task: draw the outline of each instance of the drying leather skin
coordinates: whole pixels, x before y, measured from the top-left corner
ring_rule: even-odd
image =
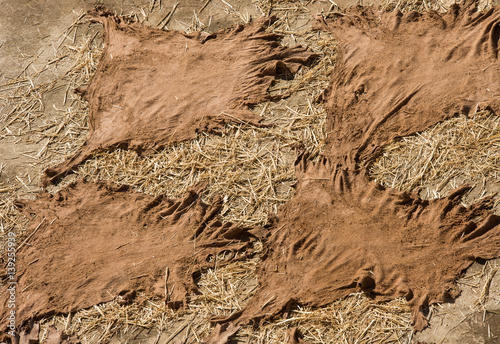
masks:
[[[89,103],[89,133],[85,143],[72,157],[58,165],[46,170],[43,179],[43,185],[56,183],[78,165],[99,151],[118,147],[132,149],[141,154],[156,150],[175,142],[194,138],[197,132],[209,132],[222,127],[229,121],[246,122],[259,125],[259,117],[250,112],[249,107],[263,101],[280,99],[288,94],[272,96],[267,92],[279,73],[295,74],[302,65],[315,59],[317,55],[300,46],[290,48],[279,45],[280,36],[265,31],[273,19],[265,18],[247,25],[240,25],[211,34],[200,32],[188,34],[177,31],[168,31],[150,28],[136,22],[129,23],[105,10],[90,11],[91,18],[104,24],[105,48],[99,66],[87,88],[77,90]]]
[[[73,312],[101,303],[114,300],[122,304],[130,303],[138,290],[160,297],[172,308],[182,307],[188,293],[199,293],[193,278],[204,269],[224,265],[231,261],[244,259],[253,253],[252,244],[255,236],[247,229],[228,223],[223,224],[216,218],[223,203],[220,199],[208,205],[201,201],[197,190],[191,190],[181,199],[171,200],[163,196],[153,197],[110,182],[89,182],[79,181],[66,187],[54,195],[40,193],[36,201],[17,201],[17,205],[28,215],[36,214],[27,233],[33,233],[26,245],[19,247],[17,253],[16,322],[20,326],[31,320],[36,320],[50,315]],[[1,290],[1,305],[7,309],[8,293],[5,284]],[[5,312],[0,321],[3,329],[7,316]],[[217,261],[217,255],[224,253],[225,259]]]

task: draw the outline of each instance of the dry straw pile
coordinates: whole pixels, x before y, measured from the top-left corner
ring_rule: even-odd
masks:
[[[265,223],[268,213],[276,213],[279,206],[292,197],[295,178],[293,165],[296,149],[308,149],[314,157],[321,153],[326,135],[324,128],[326,114],[322,105],[315,102],[316,97],[326,88],[335,60],[335,40],[327,34],[308,31],[311,2],[260,0],[255,4],[263,15],[274,14],[279,18],[270,30],[284,35],[283,44],[303,44],[322,55],[312,66],[305,68],[292,80],[280,80],[273,86],[272,93],[291,91],[293,96],[280,102],[260,104],[253,109],[270,127],[259,128],[243,123],[233,123],[215,133],[202,133],[192,140],[173,144],[149,156],[138,156],[133,152],[118,149],[101,153],[84,163],[63,184],[76,177],[107,180],[130,185],[140,191],[177,197],[199,182],[208,182],[203,197],[209,203],[216,194],[224,196],[224,207],[220,215],[222,220],[254,225]],[[38,172],[72,154],[83,143],[87,130],[87,105],[72,94],[73,89],[88,83],[99,61],[102,51],[102,39],[98,26],[88,23],[83,15],[78,15],[73,25],[62,35],[58,45],[59,56],[38,72],[32,73],[27,70],[0,86],[0,143],[10,139],[20,144],[38,142],[40,149],[31,155]],[[202,295],[191,295],[186,309],[178,311],[169,310],[162,301],[140,294],[131,305],[120,305],[114,301],[70,314],[42,319],[42,337],[48,325],[55,325],[69,334],[77,334],[84,343],[102,343],[119,338],[132,340],[148,335],[163,343],[181,340],[185,343],[197,343],[213,329],[209,319],[215,316],[226,316],[243,308],[258,285],[254,272],[259,258],[257,254],[253,259],[202,272],[198,284]],[[458,183],[465,170],[469,170],[471,180],[496,178],[496,157],[494,150],[498,138],[496,117],[482,112],[471,118],[459,118],[440,124],[426,132],[390,144],[371,169],[373,177],[387,186],[410,190],[434,184],[438,193],[448,184]],[[362,294],[354,294],[323,309],[298,308],[281,318],[255,329],[246,326],[236,336],[242,340],[259,343],[284,343],[289,336],[288,329],[296,326],[309,343],[410,343],[412,335],[409,310],[403,299],[376,305]],[[0,229],[4,236],[10,229],[22,234],[26,227],[26,219],[18,213],[12,203],[24,180],[23,176],[0,183]],[[445,9],[446,5],[438,1],[410,1],[389,1],[380,5],[388,9],[412,10]],[[64,106],[48,116],[41,97],[49,91],[58,93]],[[132,16],[143,21],[157,6],[158,1],[152,0]],[[190,31],[205,27],[196,14],[184,26]],[[56,65],[66,68],[66,72],[56,78],[42,77]],[[249,21],[248,15],[238,12],[235,6],[228,6],[227,14],[244,21]],[[339,10],[334,1],[323,10],[325,15]],[[36,184],[38,179],[29,177],[30,184]]]
[[[220,215],[226,220],[252,225],[260,224],[265,221],[268,212],[277,212],[277,207],[291,197],[294,178],[293,162],[294,158],[294,146],[300,144],[319,152],[324,140],[322,129],[325,116],[323,110],[312,106],[289,108],[283,102],[278,104],[265,104],[262,113],[274,126],[264,129],[241,123],[230,124],[218,133],[213,134],[200,133],[195,139],[170,146],[152,155],[140,156],[133,152],[125,150],[116,150],[99,154],[79,168],[77,172],[80,176],[93,180],[111,180],[118,183],[132,185],[138,190],[152,194],[166,194],[171,197],[180,197],[190,188],[200,182],[208,183],[203,195],[204,201],[211,202],[218,194],[224,197],[224,205]]]
[[[421,195],[428,199],[440,197],[466,182],[480,187],[467,200],[468,204],[474,202],[486,195],[488,186],[498,180],[500,170],[500,118],[487,111],[481,111],[468,116],[463,115],[440,123],[420,133],[394,141],[386,146],[377,161],[370,168],[370,176],[385,186],[402,190],[422,190]]]

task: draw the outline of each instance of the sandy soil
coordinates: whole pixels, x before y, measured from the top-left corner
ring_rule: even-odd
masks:
[[[0,83],[18,75],[27,68],[37,71],[48,61],[56,56],[56,48],[64,31],[74,21],[75,13],[85,11],[95,4],[95,0],[5,0],[1,2],[0,21]],[[485,268],[485,264],[498,265],[500,260],[486,262],[477,262],[465,274],[472,277],[462,279],[463,293],[454,304],[448,304],[431,309],[430,319],[431,327],[419,334],[413,336],[415,342],[419,341],[448,343],[500,343],[500,273],[491,281],[490,298],[483,311],[477,311],[475,306],[484,285],[484,279],[474,278],[475,274]],[[29,144],[16,144],[12,141],[4,140],[0,144],[0,162],[3,166],[0,175],[0,182],[9,180],[18,176],[25,180],[26,188],[19,192],[20,196],[25,197],[38,189],[40,169],[32,164],[33,160],[28,155],[40,151],[44,142]],[[211,1],[200,16],[201,22],[210,23],[209,32],[242,20],[234,13],[226,13],[227,7],[220,1]],[[181,30],[188,25],[181,24],[190,22],[193,10],[201,8],[205,0],[182,0],[167,28]],[[127,13],[149,3],[144,0],[105,0],[98,2],[119,13]],[[44,120],[48,119],[61,104],[64,90],[59,89],[45,95],[45,111]],[[230,1],[239,11],[253,17],[259,17],[260,13],[249,0]],[[162,9],[152,14],[146,23],[156,25],[174,4],[173,0],[163,0]],[[136,343],[162,342],[162,335],[153,331],[141,333],[136,339]],[[64,71],[64,64],[44,74],[49,79]],[[330,7],[330,3],[326,1],[313,4],[316,10]],[[353,0],[344,0],[335,2],[342,7],[357,2]],[[121,342],[126,338],[114,338],[113,343]]]

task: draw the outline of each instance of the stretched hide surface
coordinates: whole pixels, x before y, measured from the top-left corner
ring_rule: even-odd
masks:
[[[188,192],[184,199],[170,200],[162,196],[155,197],[132,191],[127,187],[105,182],[93,183],[80,181],[65,188],[55,195],[41,193],[36,201],[19,201],[18,205],[28,214],[36,214],[29,231],[29,244],[18,248],[16,266],[17,270],[16,321],[20,326],[29,318],[38,318],[52,314],[72,312],[115,299],[122,302],[132,302],[134,293],[140,290],[163,297],[167,303],[176,308],[182,305],[188,292],[197,290],[192,277],[204,267],[213,267],[217,253],[227,251],[227,261],[244,258],[251,250],[252,235],[244,229],[230,224],[222,224],[215,218],[222,204],[219,200],[208,206],[202,202],[195,191]],[[1,306],[7,309],[8,294],[4,286],[1,291]],[[3,313],[1,323],[5,323],[7,313]]]
[[[90,113],[89,121],[90,131],[86,142],[76,154],[68,160],[45,171],[44,184],[55,183],[73,168],[97,152],[112,147],[124,147],[141,152],[160,148],[172,142],[194,138],[197,131],[208,132],[231,120],[251,122],[258,125],[258,120],[247,107],[262,101],[273,99],[267,92],[278,73],[296,73],[300,66],[314,59],[316,55],[302,47],[289,48],[279,45],[279,35],[265,32],[272,19],[263,19],[245,26],[241,25],[212,34],[197,32],[192,34],[154,29],[135,23],[128,23],[107,11],[90,11],[94,19],[104,24],[105,47],[101,62],[89,86],[82,94],[89,103]]]

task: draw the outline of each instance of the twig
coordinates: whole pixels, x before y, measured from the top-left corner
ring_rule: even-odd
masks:
[[[174,5],[171,11],[168,12],[160,21],[157,25],[158,28],[162,29],[168,24],[176,9],[179,3],[178,0]]]
[[[201,13],[208,5],[212,0],[206,0],[205,2],[200,9],[198,13],[198,14],[202,14]]]
[[[194,319],[197,314],[195,313],[191,318],[191,319],[178,327],[166,341],[165,344],[167,344],[169,343],[180,333],[189,325],[193,322]]]
[[[165,270],[164,287],[164,296],[167,297],[168,295],[168,288],[167,284],[169,276],[169,269],[167,266]]]
[[[478,304],[484,307],[489,295],[489,290],[493,279],[498,270],[498,268],[493,268],[489,273],[487,277],[486,281],[484,285],[478,301]]]
[[[42,220],[34,230],[26,239],[18,248],[17,251],[20,251],[21,249],[28,241],[38,230],[41,226],[45,220],[46,219],[44,216]]]

